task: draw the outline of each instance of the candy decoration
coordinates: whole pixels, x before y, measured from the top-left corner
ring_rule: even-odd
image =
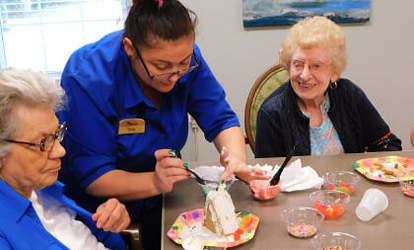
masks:
[[[409,185],[411,184],[402,184],[402,186],[401,187],[404,194],[410,197],[414,197],[414,188],[413,184]]]
[[[315,234],[317,230],[316,227],[313,226],[305,223],[298,223],[296,224],[287,226],[287,231],[292,235],[299,238],[305,238],[311,236]]]
[[[348,194],[352,194],[355,189],[352,185],[347,186],[346,183],[342,182],[341,181],[340,185],[330,185],[328,186],[328,190],[339,191],[340,191],[344,192]]]
[[[317,210],[324,214],[326,218],[333,218],[338,216],[342,214],[345,210],[343,206],[344,205],[331,203],[329,204],[322,204],[321,201],[318,200],[314,202],[314,205]]]
[[[244,233],[242,229],[239,228],[234,232],[233,237],[234,235],[234,240],[236,241],[240,240],[240,239],[243,234]]]

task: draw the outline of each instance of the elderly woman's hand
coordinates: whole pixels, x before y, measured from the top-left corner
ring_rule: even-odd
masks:
[[[96,223],[97,228],[101,228],[105,231],[109,231],[117,233],[128,227],[131,221],[128,213],[126,209],[125,205],[120,202],[115,198],[112,198],[107,201],[98,207],[96,213],[92,214],[92,218]]]
[[[236,174],[239,178],[246,181],[257,180],[266,180],[270,178],[265,171],[257,167],[252,168],[248,167],[245,161],[242,161],[235,157],[231,155],[226,147],[223,147],[220,154],[220,161],[223,166],[225,166],[225,169],[222,174],[221,179],[227,180],[232,174]]]

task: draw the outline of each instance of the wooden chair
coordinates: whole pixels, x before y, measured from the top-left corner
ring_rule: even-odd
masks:
[[[128,247],[128,249],[133,250],[143,250],[142,239],[142,233],[141,227],[138,223],[134,223],[132,222],[129,226],[129,227],[125,229],[120,233],[123,237]]]
[[[284,83],[289,80],[289,76],[287,71],[280,65],[278,64],[273,66],[267,70],[256,80],[249,93],[245,107],[245,117],[244,115],[246,137],[245,139],[254,153],[255,147],[256,128],[257,116],[260,107],[266,98],[272,93],[280,86]]]

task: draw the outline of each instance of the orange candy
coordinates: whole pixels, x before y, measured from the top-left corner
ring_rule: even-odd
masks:
[[[233,236],[235,241],[239,240],[240,239],[242,234],[243,234],[243,230],[239,228],[234,232]]]
[[[355,189],[352,185],[348,186],[345,184],[347,183],[341,182],[340,185],[332,185],[328,186],[328,188],[326,189],[336,191],[340,191],[344,192],[348,194],[352,194]]]
[[[327,205],[328,204],[321,204],[321,202],[319,201],[315,201],[314,205],[316,209],[325,215],[325,217],[329,218],[333,218],[338,216],[342,214],[345,210],[343,206],[341,204],[337,204],[331,203]]]

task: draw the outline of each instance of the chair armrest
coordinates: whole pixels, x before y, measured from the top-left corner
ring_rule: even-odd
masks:
[[[134,250],[143,250],[142,241],[142,232],[140,224],[133,222],[126,228],[127,229],[122,230],[120,234],[122,235],[129,249]]]
[[[249,139],[246,135],[244,138],[245,140],[245,144],[249,144]]]

